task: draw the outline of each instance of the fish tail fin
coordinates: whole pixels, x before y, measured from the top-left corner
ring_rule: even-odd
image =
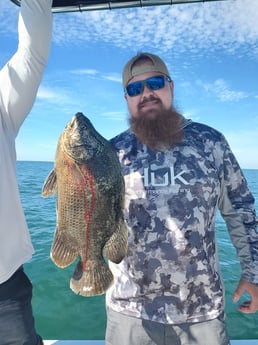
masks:
[[[106,243],[103,249],[103,255],[109,260],[117,264],[120,263],[125,256],[127,252],[128,244],[128,232],[125,224],[123,220],[120,222],[116,232],[115,231]]]
[[[113,275],[108,266],[104,261],[100,260],[88,260],[85,268],[83,271],[83,266],[82,261],[79,261],[74,272],[73,276],[70,281],[70,287],[73,292],[80,295],[85,296],[89,296],[100,295],[106,292],[106,291],[110,286],[113,282]]]

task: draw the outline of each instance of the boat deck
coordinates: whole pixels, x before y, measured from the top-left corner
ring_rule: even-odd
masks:
[[[104,340],[44,340],[44,345],[105,345]],[[258,340],[254,340],[231,340],[231,345],[258,345]]]

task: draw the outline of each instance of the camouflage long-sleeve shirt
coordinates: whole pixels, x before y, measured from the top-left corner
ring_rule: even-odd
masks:
[[[238,254],[242,269],[242,278],[251,282],[258,283],[258,236],[255,223],[254,199],[248,188],[246,180],[227,142],[221,133],[205,125],[184,120],[184,140],[172,150],[161,152],[155,152],[142,145],[129,130],[111,140],[120,158],[126,184],[125,213],[129,235],[129,245],[127,257],[118,265],[110,263],[111,268],[115,275],[115,283],[107,293],[107,305],[116,311],[132,316],[164,323],[199,322],[217,317],[224,310],[224,296],[223,285],[219,267],[215,237],[215,222],[217,209],[219,209],[226,222],[231,237]]]

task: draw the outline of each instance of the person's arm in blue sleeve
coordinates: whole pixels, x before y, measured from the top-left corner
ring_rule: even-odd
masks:
[[[231,239],[236,249],[242,271],[241,277],[238,286],[233,295],[233,301],[237,302],[246,291],[250,295],[250,300],[243,302],[238,308],[241,312],[248,313],[255,313],[258,309],[258,235],[256,225],[256,215],[254,205],[254,198],[249,189],[245,178],[240,168],[238,163],[230,149],[229,146],[225,140],[224,146],[223,169],[223,177],[221,180],[221,187],[222,191],[219,203],[219,209],[227,225]]]
[[[49,55],[52,30],[52,11],[51,13],[52,0],[22,0],[19,17],[18,32],[18,36],[19,42],[17,51],[0,72],[0,113],[6,127],[16,136],[21,124],[30,111],[33,105]]]

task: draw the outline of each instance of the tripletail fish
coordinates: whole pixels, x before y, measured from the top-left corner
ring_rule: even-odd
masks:
[[[59,267],[64,268],[73,263],[78,256],[78,262],[70,282],[70,288],[77,294],[88,296],[103,294],[113,282],[113,275],[108,266],[107,261],[110,260],[115,263],[119,263],[124,257],[127,251],[128,239],[127,231],[123,215],[124,201],[124,182],[119,161],[115,151],[109,142],[97,132],[88,118],[81,113],[76,113],[66,126],[58,141],[56,152],[54,167],[45,181],[42,191],[44,197],[57,193],[56,220],[56,228],[50,254],[51,259]]]

